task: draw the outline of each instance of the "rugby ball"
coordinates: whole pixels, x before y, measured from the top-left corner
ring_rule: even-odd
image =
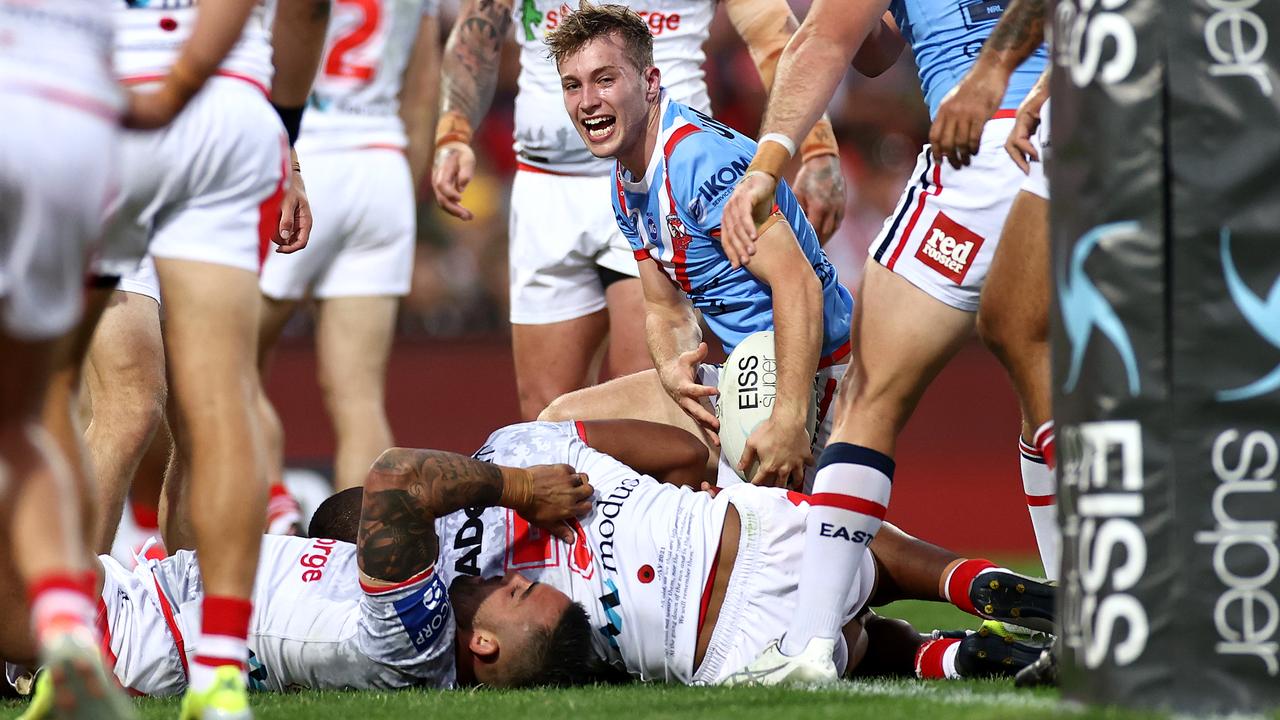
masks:
[[[722,368],[718,385],[719,395],[716,409],[719,422],[722,460],[726,461],[744,481],[750,482],[758,467],[756,462],[745,473],[737,469],[748,438],[758,425],[769,418],[776,401],[777,377],[777,364],[773,331],[760,331],[747,336],[730,354]],[[810,395],[806,426],[811,442],[816,424],[817,401],[816,387]]]

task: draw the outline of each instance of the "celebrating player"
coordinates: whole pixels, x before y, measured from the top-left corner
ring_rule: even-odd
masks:
[[[445,210],[465,220],[472,217],[460,199],[475,170],[475,153],[469,145],[473,130],[486,114],[494,92],[501,48],[514,16],[516,41],[521,45],[519,87],[515,110],[515,139],[518,167],[512,190],[509,230],[512,339],[520,404],[524,419],[534,419],[554,398],[590,383],[589,368],[606,333],[610,343],[602,377],[617,377],[653,367],[644,350],[642,295],[636,263],[604,200],[613,193],[612,164],[594,157],[579,139],[580,128],[563,115],[559,76],[542,40],[571,16],[574,8],[560,0],[470,0],[464,3],[447,45],[443,62],[442,99],[433,182],[437,198]],[[711,110],[702,72],[703,50],[717,3],[706,0],[654,3],[638,0],[630,5],[640,13],[653,37],[653,54],[672,99],[705,113]],[[844,190],[835,141],[829,123],[821,119],[806,140],[795,193],[823,239],[840,224],[844,206]],[[797,24],[784,0],[726,0],[723,4],[733,26],[745,42],[766,87],[771,83],[776,60]],[[865,70],[871,74],[884,68],[871,63]]]
[[[970,156],[966,141],[950,168],[928,147],[924,148],[907,190],[870,251],[853,320],[854,347],[831,438],[822,456],[813,491],[836,502],[811,514],[800,603],[811,611],[797,614],[783,639],[757,664],[785,676],[812,639],[833,639],[839,630],[838,594],[855,572],[866,546],[820,535],[822,524],[839,526],[865,537],[873,537],[883,521],[892,481],[896,439],[927,385],[972,333],[979,294],[1008,209],[1024,177],[1002,148],[1013,121],[1014,110],[1046,63],[1042,47],[1014,71],[995,118],[955,129],[982,150]],[[990,35],[1003,7],[994,3],[964,5],[940,0],[859,0],[853,3],[817,0],[781,58],[756,155],[724,209],[722,237],[725,251],[735,264],[754,262],[760,222],[768,216],[780,171],[794,150],[797,140],[818,117],[859,46],[888,6],[915,53],[925,97],[932,112],[974,62],[972,48]]]
[[[385,378],[399,298],[409,292],[416,232],[416,194],[430,158],[439,62],[436,0],[338,1],[329,27],[326,48],[297,147],[317,223],[305,253],[274,253],[265,260],[259,285],[265,300],[260,336],[263,369],[285,323],[301,301],[309,295],[318,301],[316,339],[322,392],[335,431],[334,484],[339,490],[359,484],[377,455],[394,444],[384,402]],[[280,482],[284,432],[270,404],[263,402],[261,421],[266,431],[272,483]]]
[[[593,156],[615,159],[613,204],[616,221],[637,257],[646,304],[647,341],[655,368],[559,398],[543,415],[543,419],[633,417],[671,423],[713,438],[719,423],[701,401],[714,396],[718,368],[701,362],[708,353],[693,309],[697,308],[729,352],[751,332],[774,329],[777,355],[777,405],[748,440],[738,467],[743,471],[760,461],[753,483],[801,487],[815,446],[820,448],[830,427],[826,411],[849,349],[849,318],[852,304],[788,185],[778,186],[773,213],[761,231],[760,252],[749,269],[731,267],[718,242],[722,207],[754,149],[750,140],[709,117],[670,98],[653,63],[653,41],[642,19],[623,5],[592,6],[585,3],[547,36],[560,73],[565,108]],[[816,381],[822,396],[817,418],[822,430],[809,437],[808,412]]]

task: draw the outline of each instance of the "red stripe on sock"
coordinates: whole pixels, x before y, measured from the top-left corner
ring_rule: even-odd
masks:
[[[863,514],[883,520],[887,512],[887,508],[883,505],[866,499],[837,493],[815,493],[808,498],[811,506],[823,506],[841,508],[849,511]]]
[[[1037,449],[1043,457],[1045,462],[1051,470],[1056,468],[1056,454],[1054,424],[1050,421],[1041,426],[1036,432],[1033,440]]]
[[[224,666],[234,666],[242,671],[246,670],[246,664],[238,660],[204,655],[197,655],[194,660],[198,664],[214,668]]]
[[[202,635],[215,635],[247,639],[252,609],[252,603],[241,598],[218,596],[205,596],[202,607]]]
[[[34,604],[38,598],[46,592],[53,591],[66,591],[81,595],[91,600],[93,598],[96,579],[94,573],[87,571],[82,573],[50,573],[43,576],[28,585],[27,592],[27,599],[29,604]]]
[[[917,650],[915,661],[916,676],[922,679],[946,679],[943,662],[946,651],[953,645],[960,642],[960,639],[950,638],[926,640]]]
[[[979,615],[969,598],[969,591],[977,575],[984,570],[997,567],[994,563],[984,559],[969,559],[962,562],[952,573],[947,585],[948,598],[953,605],[966,612],[975,615]]]
[[[1042,495],[1036,495],[1026,494],[1026,502],[1029,507],[1041,507],[1056,505],[1056,494]]]

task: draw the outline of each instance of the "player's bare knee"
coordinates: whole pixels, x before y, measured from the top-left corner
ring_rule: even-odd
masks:
[[[576,393],[567,393],[554,399],[536,415],[538,421],[547,422],[563,422],[574,418],[574,407],[575,403],[573,397]]]

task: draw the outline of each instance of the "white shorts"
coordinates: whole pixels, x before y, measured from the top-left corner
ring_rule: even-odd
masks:
[[[0,138],[0,324],[6,334],[25,341],[51,340],[68,332],[78,321],[82,310],[86,254],[101,235],[104,215],[115,181],[118,122],[114,109],[88,100],[63,100],[73,94],[53,88],[25,86],[5,87],[0,76],[0,105],[4,118],[4,131]]]
[[[969,166],[956,170],[946,161],[934,163],[928,144],[924,147],[904,193],[868,251],[872,258],[942,303],[964,311],[977,312],[981,289],[1013,199],[1025,177],[1003,148],[1014,121],[1011,117],[998,117],[985,124],[979,151]]]
[[[117,290],[141,295],[153,299],[157,304],[161,302],[159,283],[153,258],[148,254],[142,260],[136,269],[121,276]]]
[[[416,234],[416,202],[409,165],[404,155],[387,147],[355,150],[300,153],[300,163],[314,217],[314,228],[306,249],[290,254],[268,253],[259,283],[262,293],[270,298],[295,300],[310,296],[321,298],[363,296],[405,296],[410,290]]]
[[[1031,139],[1032,143],[1038,151],[1040,160],[1031,162],[1028,173],[1021,186],[1022,190],[1033,194],[1046,200],[1050,199],[1046,168],[1046,164],[1049,160],[1051,151],[1050,138],[1050,101],[1046,100],[1041,110],[1041,122]]]
[[[761,488],[742,484],[723,491],[740,515],[741,529],[738,553],[713,633],[702,662],[694,674],[694,684],[715,684],[754,661],[766,647],[785,633],[794,614],[803,610],[796,605],[805,543],[804,537],[809,506],[804,495],[775,488]],[[875,562],[870,552],[862,552],[860,565],[847,598],[845,621],[849,621],[861,611],[873,592],[876,578]],[[843,674],[848,658],[846,642],[838,638],[835,659],[838,670]]]
[[[122,687],[134,692],[154,696],[170,696],[180,694],[187,686],[186,661],[179,649],[179,641],[199,629],[199,623],[186,618],[168,600],[176,594],[172,583],[185,581],[165,572],[153,573],[152,566],[143,564],[130,571],[111,556],[98,556],[105,571],[99,627],[104,631],[104,645],[110,648],[107,659]]]
[[[848,365],[840,364],[818,369],[814,381],[817,399],[816,427],[811,434],[812,440],[811,449],[814,454],[815,465],[807,467],[805,473],[804,492],[811,492],[816,474],[816,459],[829,441],[835,418],[833,407],[836,396]],[[717,487],[724,488],[745,483],[722,454],[718,466]],[[703,363],[698,369],[696,380],[699,384],[718,387],[723,365]],[[710,401],[714,413],[718,402],[718,396],[711,396]]]
[[[569,176],[523,170],[518,170],[512,185],[509,235],[510,322],[517,324],[547,324],[583,317],[606,307],[605,292],[597,268],[605,268],[634,278],[639,274],[632,250],[618,228],[611,204],[612,180],[610,176]]]
[[[103,253],[93,271],[100,275],[123,275],[133,270],[148,249],[154,257],[196,261],[234,267],[257,273],[272,230],[276,224],[287,178],[288,146],[281,122],[261,89],[245,80],[214,76],[171,125],[160,131],[124,133],[122,161],[122,198],[106,238]]]

